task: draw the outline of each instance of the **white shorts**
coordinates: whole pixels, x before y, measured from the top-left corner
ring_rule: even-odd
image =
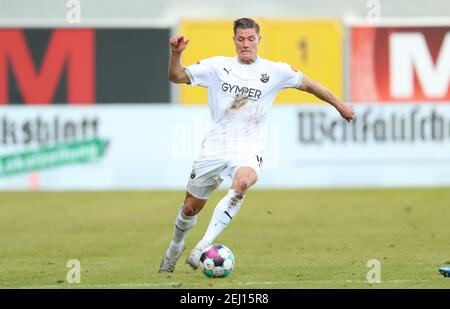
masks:
[[[261,169],[262,161],[262,157],[258,155],[254,155],[252,156],[240,157],[229,159],[222,159],[218,158],[210,159],[201,159],[194,161],[192,171],[187,186],[187,190],[190,194],[199,199],[208,199],[212,192],[217,189],[227,175],[233,179],[237,171],[240,167],[251,167],[255,171],[258,179]]]

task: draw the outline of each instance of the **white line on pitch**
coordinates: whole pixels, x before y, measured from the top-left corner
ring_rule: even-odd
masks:
[[[133,283],[111,284],[96,284],[86,285],[82,284],[64,285],[51,285],[31,286],[19,287],[20,289],[60,288],[106,288],[149,287],[157,287],[161,286],[174,287],[180,287],[184,285],[189,286],[204,286],[207,282],[188,283],[178,282],[162,282],[160,283],[155,282],[151,283]],[[340,282],[332,280],[299,280],[295,281],[264,281],[260,282],[256,281],[236,282],[230,281],[225,284],[248,285],[278,285],[291,284],[314,283],[349,283],[370,284],[366,281],[362,280],[345,280]],[[384,280],[380,283],[416,283],[423,282],[423,280]],[[1,287],[1,289],[16,288],[18,287]]]

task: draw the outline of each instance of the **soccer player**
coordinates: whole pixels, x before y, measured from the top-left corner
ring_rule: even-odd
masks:
[[[354,114],[352,106],[339,100],[332,92],[319,83],[310,79],[286,63],[274,62],[260,58],[257,54],[261,38],[259,25],[253,20],[248,18],[242,18],[234,21],[234,41],[237,57],[214,57],[203,60],[185,68],[181,63],[181,55],[190,41],[179,35],[170,38],[171,54],[168,68],[169,80],[175,83],[182,83],[208,88],[208,102],[213,122],[213,126],[204,138],[199,156],[194,161],[184,202],[177,214],[174,229],[173,238],[162,260],[159,272],[173,272],[177,261],[185,248],[184,236],[196,225],[197,216],[207,201],[210,195],[220,184],[225,177],[229,176],[232,180],[231,188],[217,205],[205,234],[188,256],[185,262],[195,269],[199,266],[201,252],[212,243],[236,215],[242,204],[246,191],[257,181],[263,158],[262,140],[264,135],[262,127],[265,123],[266,115],[279,91],[286,88],[293,88],[310,93],[335,107],[342,117],[349,122],[353,121]]]

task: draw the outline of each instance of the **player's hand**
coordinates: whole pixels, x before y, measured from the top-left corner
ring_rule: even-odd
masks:
[[[170,38],[170,44],[172,52],[173,53],[181,54],[184,50],[189,42],[189,39],[185,40],[183,35],[177,35]]]
[[[354,117],[354,111],[352,105],[347,103],[343,103],[339,105],[337,109],[338,111],[345,120],[350,123],[353,121]]]

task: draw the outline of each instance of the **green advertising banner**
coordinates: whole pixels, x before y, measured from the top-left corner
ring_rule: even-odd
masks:
[[[93,139],[80,142],[69,143],[48,147],[43,147],[39,149],[31,151],[18,152],[18,153],[0,156],[0,177],[10,175],[48,169],[56,167],[78,163],[91,162],[102,158],[105,152],[107,141],[100,139]]]

